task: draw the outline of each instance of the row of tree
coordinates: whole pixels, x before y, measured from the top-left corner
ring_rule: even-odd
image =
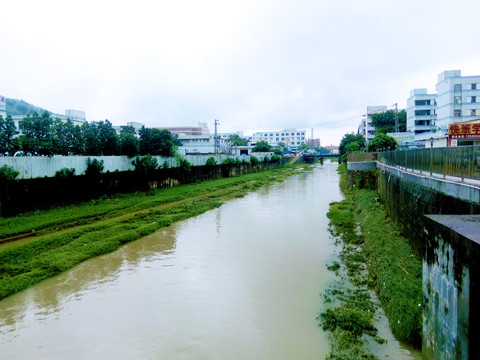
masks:
[[[142,127],[138,132],[131,126],[123,126],[119,135],[108,120],[74,125],[71,120],[63,121],[57,118],[51,118],[47,111],[40,115],[36,113],[27,116],[18,124],[23,133],[17,137],[18,132],[10,115],[4,119],[0,115],[0,153],[12,155],[18,150],[35,155],[85,155],[89,156],[112,155],[126,155],[132,157],[139,155],[159,155],[168,157],[175,155],[177,147],[181,145],[177,137],[167,130]]]
[[[405,110],[402,110],[397,113],[393,110],[388,110],[382,113],[372,114],[371,121],[372,126],[375,128],[376,135],[367,145],[364,136],[361,134],[345,134],[340,143],[339,148],[339,162],[346,162],[348,153],[363,151],[372,152],[387,151],[394,150],[399,146],[396,140],[386,134],[395,131],[395,123],[398,122],[400,132],[406,132],[406,114]]]

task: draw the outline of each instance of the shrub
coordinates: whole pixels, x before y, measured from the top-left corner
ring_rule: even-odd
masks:
[[[158,163],[157,159],[153,157],[149,154],[142,156],[137,156],[132,162],[132,163],[135,167],[135,172],[142,175],[146,177],[150,177],[155,171],[158,167]]]
[[[55,177],[60,177],[64,178],[66,177],[70,177],[74,176],[76,171],[75,168],[63,168],[55,172]]]
[[[101,175],[103,171],[104,167],[104,161],[95,159],[91,160],[90,158],[91,157],[87,158],[87,168],[85,172],[85,175],[92,178],[99,178]]]
[[[270,160],[271,163],[280,163],[282,159],[283,158],[279,155],[272,155],[272,156]]]
[[[186,172],[190,172],[191,170],[191,163],[190,163],[185,159],[181,157],[178,157],[177,160],[179,163],[179,167],[182,171]]]
[[[16,181],[19,174],[19,172],[12,167],[7,165],[3,165],[0,169],[0,183],[6,183]]]
[[[237,163],[236,159],[228,157],[226,158],[225,158],[222,164],[225,165],[229,166],[233,166],[237,165]]]
[[[205,165],[208,166],[216,166],[217,164],[217,162],[215,158],[213,157],[209,157],[207,160]]]
[[[254,166],[258,165],[259,161],[258,158],[252,155],[251,157],[250,155],[250,162],[252,166]]]

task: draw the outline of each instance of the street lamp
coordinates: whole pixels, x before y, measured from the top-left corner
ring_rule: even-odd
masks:
[[[432,137],[428,140],[430,140],[430,144],[431,146],[429,147],[433,148],[433,146],[434,138]]]

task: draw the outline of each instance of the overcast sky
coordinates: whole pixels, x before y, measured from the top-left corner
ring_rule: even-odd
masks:
[[[214,119],[219,119],[219,132],[243,131],[245,135],[264,130],[281,130],[285,128],[314,129],[314,137],[321,139],[321,145],[338,144],[345,133],[355,131],[368,105],[398,105],[404,108],[411,89],[425,88],[434,93],[438,74],[445,70],[460,69],[463,75],[480,75],[480,0],[335,0],[331,1],[297,0],[214,1],[208,0],[133,1],[73,0],[0,0],[0,95],[20,99],[62,115],[65,109],[85,110],[88,121],[110,120],[114,125],[124,125],[131,120],[150,126],[196,125],[205,121],[213,132]]]

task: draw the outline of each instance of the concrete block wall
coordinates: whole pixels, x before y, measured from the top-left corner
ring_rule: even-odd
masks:
[[[124,171],[135,170],[131,162],[135,159],[124,156],[58,156],[48,157],[40,156],[38,157],[0,157],[0,166],[7,165],[12,167],[19,172],[19,179],[29,179],[43,177],[54,177],[56,172],[64,168],[75,168],[75,175],[81,175],[85,173],[87,158],[96,159],[104,162],[104,172]],[[200,166],[205,165],[207,159],[213,155],[188,155],[183,157],[194,166]],[[177,159],[158,156],[154,156],[161,167],[166,161],[169,167],[177,167],[178,163]],[[249,161],[251,156],[235,156],[219,155],[213,157],[217,160],[217,164],[221,164],[228,157]],[[259,153],[254,155],[261,161],[267,156],[271,156],[271,153]]]

